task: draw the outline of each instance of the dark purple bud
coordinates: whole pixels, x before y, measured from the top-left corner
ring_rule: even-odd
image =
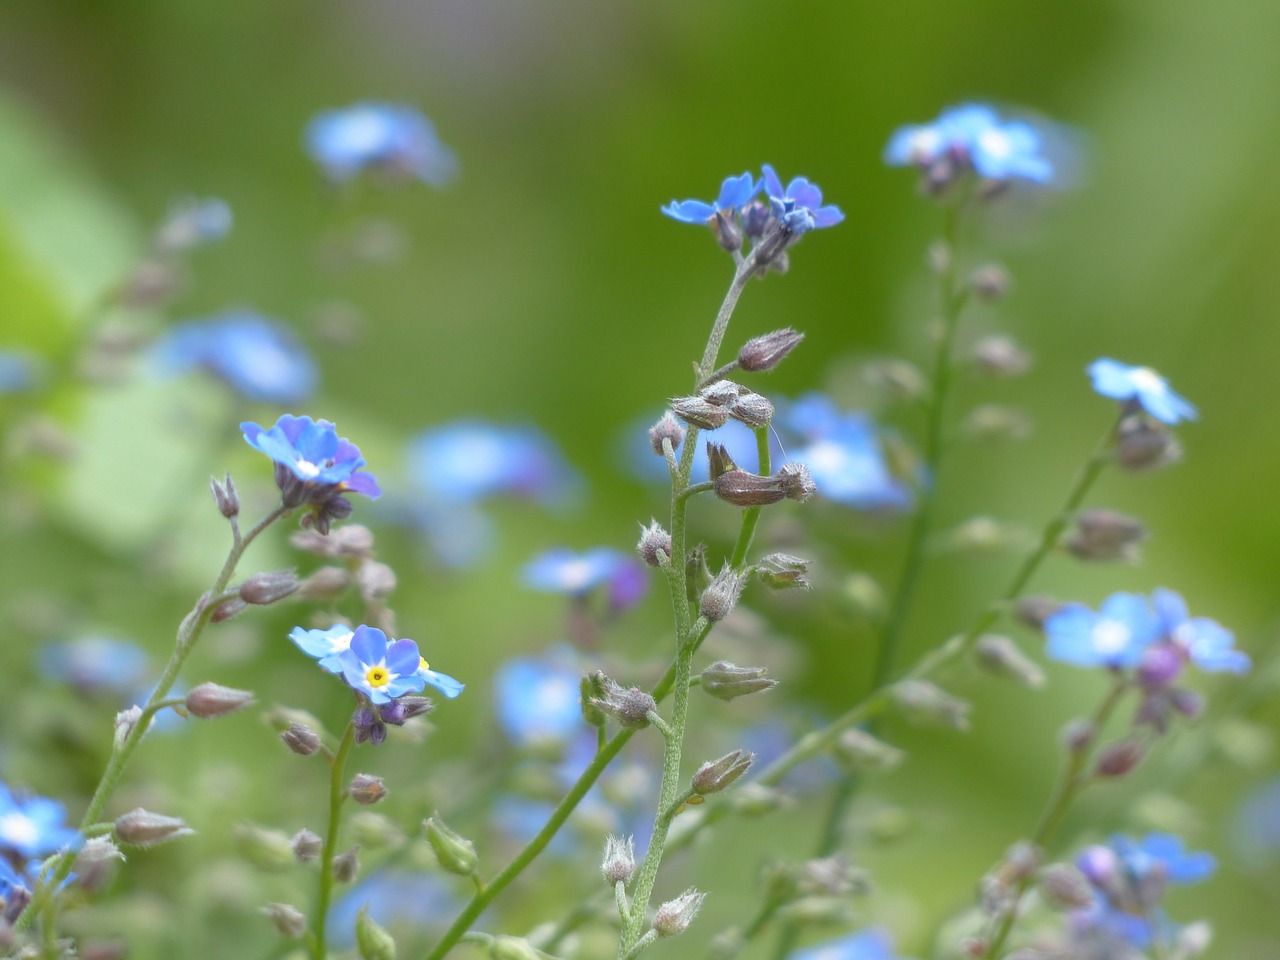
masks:
[[[671,535],[654,519],[649,527],[642,527],[641,536],[637,544],[637,549],[646,564],[655,568],[661,567],[663,563],[670,560],[672,549],[672,542]]]
[[[741,217],[744,233],[754,241],[758,241],[763,235],[771,220],[772,214],[768,203],[758,200],[754,200],[741,209]]]
[[[1144,741],[1134,738],[1130,738],[1107,744],[1100,752],[1095,767],[1095,774],[1101,777],[1119,777],[1128,774],[1139,764],[1146,752],[1146,747]]]
[[[415,717],[424,715],[433,709],[434,705],[429,698],[417,696],[403,696],[378,708],[378,714],[382,722],[392,725],[401,726],[407,721]]]
[[[308,756],[316,753],[321,748],[321,739],[315,730],[305,724],[294,722],[286,730],[281,733],[281,738],[291,751],[299,755]]]
[[[209,619],[212,624],[226,621],[240,613],[247,607],[247,603],[239,597],[231,597],[220,604],[214,609]]]
[[[1142,686],[1150,690],[1160,689],[1169,686],[1180,674],[1185,664],[1182,656],[1172,644],[1162,642],[1153,645],[1144,651],[1137,671],[1137,677]]]
[[[720,246],[725,250],[732,253],[740,250],[742,246],[742,233],[733,222],[732,217],[726,217],[717,209],[711,224],[712,231],[715,235]]]
[[[228,472],[224,481],[219,481],[215,478],[211,478],[210,488],[218,510],[224,518],[231,519],[239,515],[240,507],[240,502],[233,480]]]
[[[774,368],[803,340],[805,335],[791,328],[787,327],[748,341],[739,351],[738,364],[742,370],[750,372],[767,372]]]
[[[712,430],[722,426],[728,421],[728,412],[722,407],[710,402],[699,396],[693,396],[672,399],[671,404],[674,415],[691,425],[703,429]]]
[[[774,477],[763,477],[737,469],[732,469],[714,478],[714,492],[717,497],[733,505],[746,508],[766,505],[778,502],[786,497],[783,485],[780,480]]]
[[[239,591],[239,597],[247,603],[257,605],[270,605],[293,594],[298,590],[300,583],[294,569],[269,572],[262,572],[254,574],[243,583]]]
[[[673,452],[679,449],[684,439],[686,431],[676,420],[672,413],[668,412],[649,430],[649,436],[652,448],[658,456],[664,456],[663,440],[670,441]]]
[[[729,454],[725,446],[708,442],[706,447],[708,459],[709,477],[713,482],[727,472],[739,469]]]

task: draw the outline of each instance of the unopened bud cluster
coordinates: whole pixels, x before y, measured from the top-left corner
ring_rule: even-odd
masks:
[[[722,621],[733,611],[741,595],[746,579],[746,574],[737,572],[731,568],[725,567],[702,593],[699,603],[699,613],[712,623]]]
[[[640,729],[650,725],[649,714],[657,710],[657,703],[651,695],[637,687],[624,688],[606,676],[599,674],[595,676],[595,687],[598,693],[590,698],[590,705],[604,714],[612,718],[621,726],[627,729]]]

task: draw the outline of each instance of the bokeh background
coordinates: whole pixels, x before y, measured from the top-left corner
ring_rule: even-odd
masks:
[[[0,341],[56,359],[71,354],[175,195],[220,195],[236,212],[232,236],[191,260],[191,281],[175,304],[132,320],[141,331],[243,305],[287,322],[319,359],[323,387],[303,412],[336,420],[383,477],[403,472],[408,437],[463,415],[541,426],[585,480],[569,509],[498,504],[496,549],[467,572],[424,562],[414,536],[370,514],[382,557],[401,574],[394,608],[437,667],[469,682],[466,696],[440,708],[428,744],[360,759],[410,796],[400,814],[456,800],[449,774],[469,755],[493,755],[492,665],[562,638],[564,605],[519,586],[519,566],[548,545],[627,547],[664,498],[623,455],[624,437],[685,389],[731,267],[707,236],[658,215],[669,198],[712,195],[722,176],[766,163],[814,178],[848,218],[794,250],[791,271],[748,289],[728,342],[793,324],[809,339],[766,383],[783,397],[822,387],[851,403],[868,401],[859,362],[894,355],[925,364],[932,302],[924,255],[939,219],[907,173],[880,164],[889,132],[975,97],[1049,117],[1071,128],[1069,188],[1011,198],[964,238],[969,262],[1002,261],[1015,279],[1005,303],[969,313],[964,337],[1006,332],[1037,355],[1033,375],[1009,384],[962,379],[959,408],[992,401],[1025,406],[1037,427],[1026,443],[959,448],[944,468],[942,528],[982,514],[1036,530],[1113,414],[1089,389],[1082,368],[1101,354],[1156,367],[1203,413],[1182,431],[1186,462],[1156,475],[1107,475],[1090,502],[1141,515],[1155,531],[1140,566],[1102,567],[1052,560],[1034,589],[1094,603],[1113,590],[1173,586],[1264,664],[1276,636],[1280,461],[1276,454],[1278,314],[1280,8],[1267,2],[1023,3],[508,3],[495,0],[234,3],[14,2],[0,6]],[[233,430],[239,419],[273,420],[280,409],[246,404],[198,377],[164,382],[137,376],[108,383],[61,382],[40,397],[0,397],[6,430],[0,563],[0,776],[79,806],[103,760],[110,707],[42,689],[32,673],[39,643],[95,633],[130,639],[162,661],[176,621],[215,571],[225,538],[204,492],[208,475],[230,469],[253,504],[269,502],[269,473]],[[1051,666],[1049,688],[1035,694],[957,670],[948,685],[978,702],[972,734],[891,725],[912,760],[865,794],[852,852],[878,882],[865,915],[892,927],[905,951],[924,955],[940,914],[969,904],[976,879],[1033,820],[1053,781],[1056,730],[1098,696],[1102,679]],[[236,867],[224,836],[244,819],[295,829],[320,816],[320,776],[284,775],[275,738],[251,717],[239,717],[145,747],[129,779],[202,828],[186,849],[136,855],[121,883],[141,955],[248,956],[269,950],[272,936],[256,913],[261,879]],[[1175,915],[1214,919],[1218,957],[1274,958],[1280,866],[1235,826],[1240,799],[1278,772],[1270,741],[1279,711],[1266,697],[1230,725],[1184,730],[1196,753],[1163,746],[1131,783],[1097,791],[1068,826],[1078,836],[1172,825],[1225,861],[1218,878],[1173,903]],[[821,504],[777,516],[765,535],[824,557],[817,590],[803,601],[748,598],[771,631],[790,639],[776,670],[813,716],[836,713],[864,691],[871,633],[847,585],[852,570],[892,583],[905,525]],[[420,106],[461,159],[462,176],[444,192],[420,184],[333,191],[302,152],[302,130],[315,112],[372,98]],[[671,868],[670,894],[693,881],[715,892],[683,952],[755,909],[760,863],[809,850],[822,792],[787,813],[737,825]],[[345,701],[283,638],[300,613],[279,607],[209,637],[184,677],[240,684],[340,723]],[[1016,551],[937,555],[906,639],[908,660],[964,626],[1010,574]],[[656,593],[603,639],[640,661],[662,649],[667,603]],[[553,893],[533,882],[506,895],[499,928],[517,932],[556,915]],[[303,563],[277,534],[253,554],[245,570]],[[717,543],[732,516],[709,505],[699,533]],[[131,893],[178,872],[174,895]],[[574,868],[589,889],[595,858],[587,851]],[[1204,682],[1211,701],[1230,697],[1232,683]],[[895,422],[909,436],[920,425],[899,409]]]

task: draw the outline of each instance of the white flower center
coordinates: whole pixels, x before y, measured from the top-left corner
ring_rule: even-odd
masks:
[[[1142,392],[1148,392],[1161,393],[1165,388],[1164,380],[1153,369],[1142,367],[1133,370],[1130,374],[1130,380],[1136,389]]]
[[[997,130],[986,130],[979,137],[979,142],[984,152],[993,157],[1001,159],[1007,158],[1012,152],[1011,142],[1005,134]]]
[[[586,589],[591,583],[594,571],[591,565],[585,559],[577,559],[567,564],[562,568],[560,576],[563,588],[571,592]]]
[[[33,820],[25,815],[15,811],[0,817],[0,838],[4,841],[5,845],[21,849],[35,844],[39,838],[39,829]]]
[[[321,467],[309,461],[302,459],[298,459],[295,464],[295,469],[298,474],[304,477],[304,479],[317,477],[320,472]]]
[[[1103,621],[1096,625],[1092,633],[1094,645],[1098,652],[1105,654],[1113,654],[1121,652],[1130,642],[1132,634],[1131,629],[1122,622],[1111,620]]]

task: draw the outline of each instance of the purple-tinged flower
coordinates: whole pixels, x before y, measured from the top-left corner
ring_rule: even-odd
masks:
[[[892,941],[887,931],[879,928],[868,928],[815,946],[802,949],[789,954],[790,960],[896,960],[897,956],[893,948]]]
[[[165,220],[157,231],[155,243],[159,251],[166,253],[182,252],[219,241],[229,233],[233,225],[233,212],[226,202],[218,198],[204,198],[185,197],[177,200],[172,204]]]
[[[155,355],[162,369],[170,373],[181,373],[196,367],[203,368],[249,400],[286,404],[302,401],[314,392],[318,376],[314,362],[290,331],[282,325],[250,312],[235,311],[176,325],[155,345]]]
[[[287,414],[280,417],[274,426],[268,430],[252,422],[240,423],[246,442],[266,455],[305,485],[337,488],[376,498],[380,493],[376,478],[370,474],[358,472],[366,463],[358,448],[347,439],[338,437],[333,424],[326,420],[313,421],[309,416],[297,417]]]
[[[80,834],[74,829],[64,826],[65,812],[63,805],[53,800],[37,796],[21,798],[0,782],[0,853],[27,859],[43,857],[63,849],[77,847],[81,841]]]
[[[304,653],[318,660],[319,666],[331,673],[342,673],[340,657],[350,646],[355,631],[350,627],[340,623],[325,629],[305,629],[297,626],[288,636]]]
[[[477,421],[459,421],[426,431],[411,442],[408,453],[411,475],[415,485],[433,502],[448,504],[474,501],[497,495],[507,494],[548,502],[559,501],[575,484],[576,478],[553,443],[534,427],[505,426]]]
[[[373,704],[384,704],[406,694],[420,692],[426,684],[419,672],[422,659],[417,646],[412,640],[402,639],[389,643],[386,634],[380,629],[363,625],[356,628],[347,648],[337,656],[344,678],[351,687],[368,698]]]
[[[1133,401],[1154,418],[1172,426],[1183,420],[1197,419],[1197,411],[1195,407],[1171,389],[1165,379],[1149,367],[1131,366],[1109,358],[1102,358],[1089,365],[1087,371],[1092,379],[1093,389],[1102,396],[1122,401]]]
[[[692,199],[681,201],[674,200],[660,209],[662,213],[681,222],[697,224],[706,224],[714,219],[717,214],[727,217],[750,202],[760,189],[760,184],[748,171],[738,176],[730,176],[723,181],[717,200],[713,203]]]
[[[934,122],[901,127],[891,136],[884,153],[884,161],[890,166],[917,166],[945,183],[955,172],[971,169],[985,179],[999,181],[1018,179],[1047,184],[1054,176],[1053,166],[1043,154],[1043,139],[1036,127],[1021,121],[1002,122],[994,109],[984,104],[966,104],[945,110]]]
[[[431,122],[415,108],[397,104],[361,103],[347,108],[327,111],[315,116],[306,129],[307,150],[329,178],[339,182],[350,180],[366,169],[379,169],[395,174],[414,176],[436,187],[444,187],[457,173],[457,162],[453,152],[439,140]]]
[[[39,653],[39,668],[46,677],[55,682],[66,683],[83,692],[106,690],[129,692],[134,690],[145,681],[149,657],[134,644],[97,636],[43,645]]]
[[[1053,659],[1083,667],[1100,666],[1114,669],[1134,667],[1138,664],[1147,648],[1157,640],[1160,630],[1160,622],[1145,596],[1127,593],[1116,593],[1106,599],[1097,612],[1080,603],[1068,603],[1045,619],[1043,628],[1047,638],[1046,654]]]
[[[1169,642],[1179,654],[1201,669],[1210,672],[1228,672],[1240,674],[1248,672],[1251,666],[1251,659],[1242,652],[1234,649],[1234,634],[1211,619],[1201,617],[1191,618],[1184,600],[1178,593],[1161,587],[1152,594],[1152,602],[1159,620],[1162,640]]]
[[[771,165],[765,164],[763,168],[763,184],[775,217],[793,234],[802,234],[810,230],[828,227],[839,223],[845,218],[841,210],[833,205],[823,205],[821,189],[804,177],[795,177],[784,187]]]
[[[524,567],[523,578],[526,585],[533,589],[581,597],[601,586],[607,587],[611,609],[624,610],[636,603],[647,593],[648,581],[644,565],[634,555],[609,548],[596,548],[580,554],[567,548],[554,548],[541,554]]]
[[[542,657],[523,657],[510,660],[500,666],[494,678],[495,708],[500,726],[509,739],[518,745],[525,746],[549,742],[563,742],[583,727],[579,688],[581,671],[574,662],[569,648],[561,647]]]

